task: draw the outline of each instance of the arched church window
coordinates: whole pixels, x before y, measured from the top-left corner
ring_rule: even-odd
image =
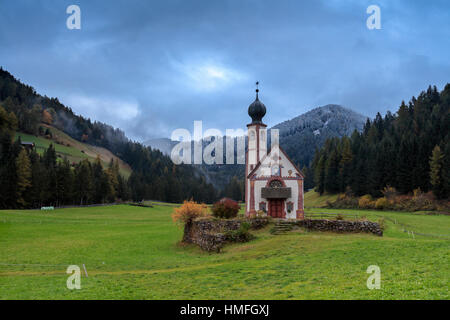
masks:
[[[282,182],[278,180],[274,180],[270,182],[269,187],[272,188],[282,188],[283,186]]]
[[[255,131],[251,130],[253,131],[250,131],[250,139],[253,140],[255,139]]]
[[[263,143],[265,140],[265,136],[266,138],[265,133],[264,131],[260,131],[260,139]]]

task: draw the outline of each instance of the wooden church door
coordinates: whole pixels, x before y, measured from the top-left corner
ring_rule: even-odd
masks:
[[[274,218],[283,218],[285,217],[283,207],[283,200],[281,199],[272,199],[270,200],[269,201],[269,215]]]

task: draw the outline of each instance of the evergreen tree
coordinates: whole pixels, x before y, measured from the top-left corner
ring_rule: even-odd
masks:
[[[93,188],[93,183],[92,170],[90,162],[86,159],[83,159],[75,168],[75,175],[74,188],[75,196],[77,200],[78,204],[83,205],[90,203],[92,197],[91,196]]]
[[[42,206],[44,192],[43,187],[45,184],[46,175],[44,166],[42,165],[40,157],[34,149],[30,153],[30,157],[32,176],[32,185],[28,193],[29,198],[28,201],[30,208],[38,208]]]
[[[313,170],[309,167],[305,166],[302,168],[302,172],[305,178],[304,179],[304,189],[307,190],[314,188],[314,177]]]
[[[110,195],[110,199],[114,199],[118,193],[119,191],[119,175],[120,177],[119,168],[119,164],[118,160],[115,161],[112,157],[107,171],[107,173],[108,177],[111,188]]]
[[[4,208],[15,208],[17,205],[18,185],[17,180],[17,167],[16,160],[18,156],[22,149],[20,138],[14,143],[4,143],[3,146],[2,165],[0,168],[0,190],[1,194],[0,201],[0,205]]]
[[[56,151],[53,145],[54,144],[50,144],[48,148],[49,149],[46,149],[43,155],[43,162],[46,168],[49,169],[54,169],[56,166],[57,158]]]
[[[72,203],[73,197],[73,187],[74,181],[73,172],[69,162],[67,158],[65,157],[61,164],[57,167],[57,197],[59,201],[59,204],[63,205],[67,205]]]
[[[341,184],[339,180],[339,165],[340,161],[337,149],[333,148],[326,162],[325,167],[325,171],[324,188],[326,192],[334,193],[338,192]]]
[[[104,187],[103,174],[103,168],[99,157],[98,154],[92,166],[92,172],[94,191],[93,197],[93,201],[96,203],[101,203],[104,201],[102,201],[105,195],[105,192],[107,192]]]
[[[130,199],[130,192],[127,184],[125,179],[120,175],[118,177],[118,183],[117,198],[121,200],[122,201],[126,201]]]
[[[350,184],[351,188],[355,195],[359,196],[363,195],[367,193],[367,176],[368,172],[367,167],[367,145],[365,144],[363,136],[358,133],[354,133],[352,136],[352,152],[358,156],[353,157],[351,168],[352,175]]]
[[[27,204],[25,200],[25,194],[31,186],[31,176],[32,178],[31,164],[26,150],[22,149],[19,154],[16,160],[17,187],[16,189],[17,195],[17,204],[21,207],[26,207]]]
[[[396,187],[400,192],[405,193],[411,192],[414,188],[413,181],[413,172],[414,168],[412,155],[414,154],[414,150],[412,141],[405,136],[401,139],[399,151],[397,154],[397,158],[396,162],[397,168]]]
[[[351,179],[350,181],[351,173],[351,165],[353,157],[351,146],[350,139],[346,138],[342,138],[342,151],[341,159],[339,165],[339,182],[340,180],[339,190],[340,192],[344,192],[346,188],[346,186],[350,185]]]
[[[432,187],[433,192],[435,196],[439,199],[444,198],[446,192],[445,187],[443,167],[444,163],[444,156],[439,146],[435,146],[432,152],[430,159],[430,180]]]
[[[325,163],[326,159],[324,155],[321,155],[319,158],[315,167],[314,174],[314,179],[316,187],[315,191],[319,193],[322,195],[325,191],[324,183],[325,179]]]
[[[44,205],[58,205],[58,200],[57,193],[58,185],[56,168],[57,162],[57,158],[56,151],[52,143],[44,152],[42,160],[44,167],[45,178],[42,182],[41,188],[43,189],[42,198]]]
[[[443,197],[448,198],[450,197],[450,135],[449,138],[448,136],[444,145],[444,158],[442,171],[442,175],[444,191]]]

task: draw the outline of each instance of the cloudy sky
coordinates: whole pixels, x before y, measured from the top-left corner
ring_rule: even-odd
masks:
[[[255,80],[260,80],[261,99],[269,109],[264,121],[270,126],[299,115],[315,107],[332,103],[344,105],[371,117],[378,112],[395,111],[402,100],[408,100],[431,84],[441,89],[450,79],[450,5],[449,1],[369,0],[278,1],[260,0],[141,0],[87,1],[45,0],[0,0],[0,65],[24,82],[34,87],[39,93],[59,99],[79,114],[122,128],[130,138],[142,141],[158,137],[168,137],[175,128],[186,128],[192,131],[194,120],[203,120],[203,128],[244,128],[249,121],[246,108],[254,99]],[[68,30],[66,8],[73,3],[81,8],[81,30]],[[373,4],[381,7],[381,30],[369,30],[366,25],[368,6]]]

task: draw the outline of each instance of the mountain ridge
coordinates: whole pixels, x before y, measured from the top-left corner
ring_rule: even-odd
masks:
[[[280,144],[297,166],[301,168],[310,166],[314,156],[315,150],[321,148],[327,139],[333,137],[350,136],[354,130],[361,131],[367,119],[367,117],[349,108],[339,105],[333,104],[329,104],[324,106],[314,108],[298,116],[280,123],[269,129],[280,129]],[[244,165],[206,165],[196,165],[208,182],[213,183],[218,189],[222,190],[226,189],[231,180],[235,177],[243,184],[244,174]],[[160,138],[147,141],[143,143],[154,149],[160,150],[163,154],[170,155],[172,148],[179,142],[166,138]],[[309,188],[312,187],[312,176],[308,171],[305,187]],[[268,143],[270,146],[270,134],[268,134]]]
[[[289,127],[293,127],[292,123],[293,124],[298,126],[308,124],[306,118],[310,118],[313,116],[320,117],[320,120],[322,120],[323,126],[327,126],[331,117],[328,117],[332,114],[337,114],[340,119],[344,114],[344,112],[347,116],[352,118],[347,120],[353,120],[353,123],[360,124],[362,123],[362,125],[346,127],[344,128],[345,132],[341,132],[348,135],[352,133],[353,129],[357,129],[361,130],[365,122],[368,117],[365,116],[357,112],[350,108],[341,105],[335,104],[327,104],[327,105],[316,107],[300,115],[288,120],[286,120],[272,127],[273,128],[282,131]],[[316,126],[315,130],[320,130],[320,126]],[[318,125],[318,122],[313,124]]]
[[[279,129],[280,135],[280,144],[288,154],[300,167],[309,166],[313,158],[316,148],[320,148],[328,138],[349,136],[356,130],[361,132],[368,117],[365,116],[347,107],[335,104],[328,104],[328,105],[317,107],[303,114],[289,120],[279,123],[271,128]]]
[[[350,135],[355,130],[361,131],[363,127],[367,117],[347,107],[336,104],[327,104],[327,105],[316,107],[300,115],[288,120],[279,123],[269,129],[280,129],[280,138],[285,138],[294,135],[298,132],[302,132],[312,130],[312,134],[317,136],[323,133],[326,137]],[[178,142],[167,138],[157,138],[148,140],[142,143],[154,149],[160,150],[163,153],[170,156],[171,150]],[[279,141],[283,148],[288,147],[286,141]]]

